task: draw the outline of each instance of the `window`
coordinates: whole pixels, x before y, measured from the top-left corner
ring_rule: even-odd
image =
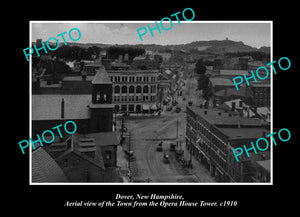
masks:
[[[115,113],[118,113],[120,108],[119,109],[119,105],[115,105]]]
[[[96,92],[96,102],[100,102],[100,92]]]
[[[122,93],[127,93],[127,86],[122,86]]]
[[[120,93],[120,87],[119,86],[115,86],[114,89],[114,93]]]
[[[121,110],[122,112],[126,112],[127,110],[127,106],[128,105],[125,104],[121,105]]]
[[[134,105],[133,104],[129,104],[129,107],[128,108],[130,112],[133,112],[134,110]]]
[[[130,86],[129,89],[129,93],[134,93],[134,88],[135,90],[134,86]]]
[[[136,93],[141,93],[141,86],[137,86],[136,89]]]
[[[149,91],[149,90],[148,86],[144,86],[143,89],[143,93],[148,93]]]
[[[112,158],[112,154],[111,151],[105,151],[105,158],[106,160],[110,160]]]

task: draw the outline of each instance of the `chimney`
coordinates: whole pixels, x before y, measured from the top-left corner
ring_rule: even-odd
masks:
[[[82,80],[84,80],[85,82],[87,75],[87,74],[86,70],[82,70],[81,73]]]
[[[235,102],[232,102],[232,104],[231,111],[234,112],[235,110],[236,105]]]
[[[205,116],[207,114],[207,110],[205,110],[204,112]]]
[[[240,121],[238,118],[237,125],[238,123],[238,128],[241,128]]]
[[[239,102],[239,107],[241,107],[242,109],[243,105],[243,101],[241,99]]]
[[[61,118],[64,119],[64,98],[62,98],[61,105]]]
[[[263,133],[263,137],[266,137],[266,131],[263,131],[262,135]]]
[[[242,117],[244,116],[243,109],[239,109],[239,116]]]

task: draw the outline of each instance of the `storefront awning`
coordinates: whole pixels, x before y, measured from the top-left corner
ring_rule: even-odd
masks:
[[[150,108],[150,106],[146,104],[143,104],[142,107],[143,110],[149,110]]]
[[[157,104],[153,104],[151,107],[151,110],[157,110],[158,109],[156,105]]]

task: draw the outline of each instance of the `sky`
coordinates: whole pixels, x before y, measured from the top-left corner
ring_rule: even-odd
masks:
[[[173,20],[172,25],[167,21],[163,21],[163,27],[170,30],[163,30],[160,25],[160,21],[157,22],[161,31],[161,33],[156,29],[152,29],[153,35],[152,37],[148,25],[152,28],[156,27],[154,21],[141,21],[137,23],[134,21],[107,21],[101,23],[94,21],[78,22],[67,21],[62,22],[56,21],[31,21],[31,40],[41,39],[46,42],[50,37],[54,37],[58,39],[59,43],[63,43],[62,37],[57,35],[64,32],[68,32],[64,35],[67,42],[72,42],[68,35],[69,30],[73,28],[79,28],[82,37],[76,42],[81,43],[92,43],[115,44],[157,44],[164,45],[185,44],[195,41],[224,40],[227,38],[234,41],[241,41],[250,46],[258,48],[262,46],[271,46],[271,24],[268,22],[264,22],[254,23],[249,21],[234,23],[223,22],[204,23],[197,21],[180,21],[180,26],[176,20]],[[142,37],[143,41],[140,40],[137,29],[144,27],[147,27],[147,33]],[[78,37],[77,33],[74,29],[71,33],[71,36],[76,39]],[[145,31],[144,29],[140,30],[141,34]],[[50,42],[54,42],[53,38]]]

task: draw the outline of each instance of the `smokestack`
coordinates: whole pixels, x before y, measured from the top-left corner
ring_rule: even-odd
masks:
[[[61,118],[64,119],[64,98],[62,98],[61,105]]]

